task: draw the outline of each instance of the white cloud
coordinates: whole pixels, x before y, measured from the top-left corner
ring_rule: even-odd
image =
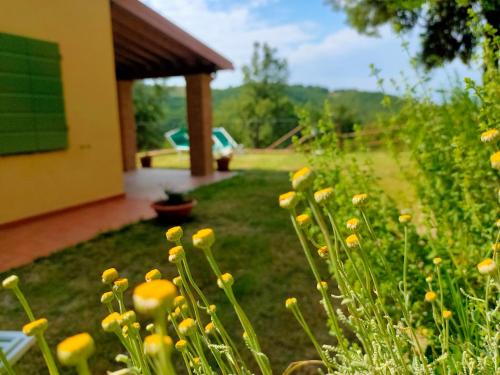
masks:
[[[316,32],[319,28],[315,21],[305,20],[298,22],[275,22],[269,14],[264,20],[259,9],[276,0],[248,0],[244,3],[235,4],[225,0],[142,0],[148,5],[232,61],[235,66],[235,71],[220,71],[213,83],[213,87],[224,87],[241,84],[241,66],[249,61],[254,41],[266,41],[272,46],[278,48],[280,55],[288,59],[291,73],[290,81],[296,83],[321,85],[331,88],[353,88],[373,90],[377,89],[375,79],[370,76],[369,64],[373,63],[382,70],[382,75],[386,77],[397,77],[402,70],[411,77],[415,77],[408,63],[408,57],[401,47],[401,42],[388,27],[382,28],[378,38],[364,36],[347,27],[321,36]],[[443,83],[456,72],[462,77],[472,72],[462,64],[456,61],[445,69],[434,71],[434,84]],[[408,37],[413,51],[418,45],[418,32],[414,33]],[[182,82],[176,79],[175,83]]]

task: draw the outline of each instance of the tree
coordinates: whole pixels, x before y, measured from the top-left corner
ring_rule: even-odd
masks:
[[[167,86],[157,83],[151,84],[146,84],[141,81],[137,81],[134,85],[133,90],[133,96],[135,111],[135,118],[137,130],[137,145],[139,150],[146,150],[159,148],[163,146],[164,142],[164,138],[163,134],[165,130],[166,111],[168,90]]]
[[[458,57],[465,63],[469,62],[479,41],[471,25],[469,12],[473,10],[480,18],[482,22],[486,22],[497,29],[495,34],[500,35],[500,0],[361,0],[326,0],[336,9],[341,9],[345,11],[348,17],[348,22],[360,32],[369,35],[375,35],[379,26],[390,23],[397,32],[407,32],[417,26],[421,26],[424,30],[421,34],[421,50],[419,54],[419,61],[428,69],[436,67],[453,60]]]
[[[286,85],[288,78],[288,69],[286,59],[281,59],[276,56],[277,50],[266,44],[255,43],[253,53],[250,64],[243,67],[244,82],[240,102],[240,114],[243,122],[249,131],[252,146],[257,147],[268,145],[294,127],[297,123],[294,106],[286,94]]]

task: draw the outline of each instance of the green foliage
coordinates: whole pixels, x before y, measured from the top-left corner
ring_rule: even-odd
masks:
[[[480,41],[470,23],[469,13],[473,10],[477,12],[481,20],[495,26],[500,25],[500,4],[498,0],[441,0],[437,1],[427,0],[393,0],[389,1],[355,0],[327,0],[336,9],[343,9],[347,14],[349,23],[359,31],[368,34],[376,34],[377,29],[381,26],[388,23],[398,32],[407,32],[419,25],[425,30],[420,34],[422,44],[419,59],[427,68],[432,68],[453,60],[458,57],[464,62],[469,62],[473,56],[474,50]]]
[[[257,148],[266,146],[282,135],[296,126],[296,121],[294,107],[292,103],[285,93],[285,86],[288,76],[287,60],[276,57],[277,50],[264,43],[261,47],[260,43],[255,43],[251,63],[243,67],[244,82],[239,104],[241,120],[248,131],[249,138],[252,146]]]
[[[139,81],[134,83],[133,92],[133,96],[135,112],[135,118],[137,129],[137,144],[139,150],[143,150],[156,149],[162,147],[164,143],[165,122],[167,110],[167,105],[168,89],[165,85],[157,84],[149,85]]]

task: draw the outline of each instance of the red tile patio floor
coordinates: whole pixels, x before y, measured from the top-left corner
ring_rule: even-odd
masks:
[[[46,256],[62,249],[90,239],[101,233],[119,228],[125,225],[152,218],[156,215],[150,207],[150,201],[161,199],[164,190],[179,191],[187,191],[202,185],[213,183],[234,176],[234,173],[225,173],[215,172],[213,176],[205,177],[192,177],[188,170],[154,169],[142,169],[125,173],[124,182],[126,196],[108,200],[67,210],[9,226],[0,229],[0,272],[29,263],[37,258]]]

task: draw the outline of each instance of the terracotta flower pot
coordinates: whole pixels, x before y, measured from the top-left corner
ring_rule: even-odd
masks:
[[[216,160],[217,164],[217,171],[220,171],[225,172],[229,171],[229,164],[231,160],[231,158],[229,157],[222,157]]]
[[[157,214],[159,219],[170,222],[181,222],[185,221],[190,215],[193,208],[197,203],[197,201],[193,199],[191,201],[179,204],[170,204],[166,201],[158,201],[151,204],[151,207],[155,210]]]
[[[152,157],[150,156],[143,156],[140,158],[141,166],[144,168],[151,168],[152,162]]]

